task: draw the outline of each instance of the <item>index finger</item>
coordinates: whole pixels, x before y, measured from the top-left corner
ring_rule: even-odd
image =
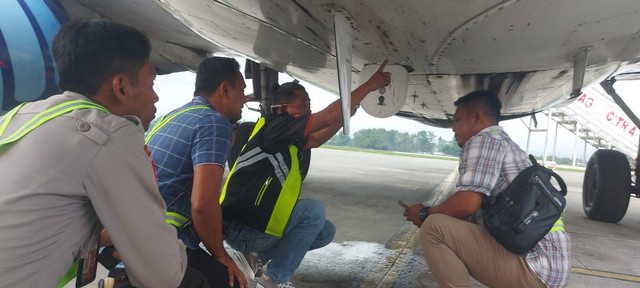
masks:
[[[239,275],[236,275],[237,281],[238,279],[238,283],[240,287],[241,288],[246,288],[247,286],[247,282],[245,278],[243,277],[239,277]],[[230,287],[233,287],[233,285],[230,285]]]
[[[232,287],[233,287],[235,275],[232,267],[228,267],[227,270],[228,270],[229,282],[229,286]]]
[[[381,65],[378,70],[379,72],[383,72],[383,71],[386,66],[388,62],[388,59],[385,59],[385,60]]]
[[[240,269],[240,268],[236,266],[234,273],[234,276],[237,280],[238,285],[239,283],[240,288],[244,288],[247,287],[247,281],[243,273]],[[230,287],[233,287],[233,283],[231,283]]]

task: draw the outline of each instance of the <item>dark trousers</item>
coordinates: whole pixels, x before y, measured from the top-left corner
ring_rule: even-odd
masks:
[[[185,274],[178,288],[213,288],[219,286],[209,286],[205,277],[200,271],[190,267],[187,267]],[[115,268],[109,271],[108,277],[117,279],[113,288],[136,288],[130,284],[128,279],[126,270],[122,268]],[[228,283],[227,286],[223,287],[228,287]]]
[[[191,249],[187,248],[188,266],[182,281],[178,288],[225,288],[229,287],[229,278],[226,266],[219,262],[205,251],[201,249]],[[134,287],[128,284],[127,274],[125,269],[115,268],[110,271],[108,276],[119,280],[114,288]],[[234,278],[234,288],[240,287]]]
[[[187,267],[185,274],[178,288],[202,288],[217,287],[215,286],[210,286],[207,281],[204,275],[199,271],[190,267]]]
[[[186,250],[188,259],[188,266],[201,272],[204,276],[209,284],[210,287],[214,288],[222,287],[226,288],[229,287],[229,276],[226,266],[219,262],[205,251],[201,249],[191,249],[187,248]],[[240,287],[234,278],[234,288]]]

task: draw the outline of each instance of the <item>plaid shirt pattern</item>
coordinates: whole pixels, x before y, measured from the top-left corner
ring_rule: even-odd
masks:
[[[462,149],[460,158],[459,171],[460,176],[457,184],[456,191],[474,191],[489,196],[495,196],[504,190],[515,178],[520,172],[531,165],[526,153],[514,142],[508,136],[500,126],[492,126],[484,129],[467,141]],[[530,268],[537,274],[541,281],[549,287],[563,287],[567,285],[571,271],[571,257],[570,253],[571,243],[569,234],[563,231],[548,233],[525,257]],[[475,219],[482,219],[481,211],[475,215]]]
[[[194,167],[201,164],[213,164],[225,166],[231,143],[232,128],[228,119],[214,110],[204,97],[197,96],[190,102],[168,114],[196,105],[207,105],[212,109],[196,109],[185,112],[174,118],[151,137],[148,146],[157,169],[158,184],[160,191],[169,211],[177,212],[191,219],[191,193],[193,182]],[[187,247],[194,249],[199,247],[199,240],[192,229],[181,229],[177,230],[179,237]]]

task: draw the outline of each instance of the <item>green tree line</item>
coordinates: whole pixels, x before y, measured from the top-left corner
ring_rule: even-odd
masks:
[[[388,130],[381,128],[366,129],[355,132],[353,137],[343,134],[341,130],[329,140],[326,144],[338,146],[347,146],[368,149],[430,154],[439,153],[452,156],[459,156],[460,150],[454,138],[446,140],[441,137],[437,137],[433,132],[421,131],[415,134],[403,133],[396,130]],[[572,157],[556,157],[555,162],[559,165],[571,165],[573,161]],[[586,161],[580,157],[577,161],[578,166],[584,166]],[[541,163],[542,155],[534,155]],[[547,161],[551,161],[551,156],[547,156]]]
[[[396,130],[388,130],[381,128],[374,129],[366,129],[358,131],[353,134],[353,138],[343,134],[341,130],[329,140],[326,144],[338,146],[347,146],[370,149],[405,152],[433,154],[439,152],[447,155],[458,156],[461,151],[454,139],[448,140],[438,137],[432,131],[421,131],[414,134],[410,134],[406,132],[402,133]]]
[[[566,165],[571,166],[573,163],[573,159],[574,158],[565,156],[561,157],[557,156],[556,155],[555,162],[558,165]],[[588,161],[588,158],[586,162],[582,157],[577,157],[576,162],[576,166],[585,166]],[[534,156],[541,165],[543,157],[542,155],[534,155]],[[553,159],[551,155],[547,155],[546,161],[552,161]]]

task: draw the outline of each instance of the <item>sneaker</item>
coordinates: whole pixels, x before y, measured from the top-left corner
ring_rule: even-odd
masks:
[[[262,275],[256,279],[257,283],[256,288],[278,288],[276,283],[268,276],[267,277],[266,273],[262,273]]]
[[[275,283],[270,277],[265,274],[267,273],[263,273],[258,279],[257,277],[257,283],[256,287],[259,288],[295,288],[291,282],[281,283]]]
[[[288,283],[277,283],[276,286],[278,288],[295,288],[291,282],[286,282]]]
[[[241,263],[248,272],[249,270],[250,274],[252,280],[255,280],[263,274],[263,266],[261,261],[259,257],[256,253],[250,252],[243,252],[235,251]]]

